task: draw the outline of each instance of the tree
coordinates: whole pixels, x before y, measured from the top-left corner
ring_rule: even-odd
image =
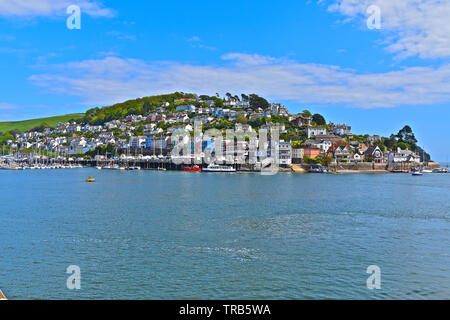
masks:
[[[246,124],[248,123],[248,119],[244,116],[242,115],[238,115],[236,119],[236,121],[237,123]]]
[[[390,138],[384,138],[383,141],[386,148],[392,150],[395,146],[397,143],[397,139],[395,135],[391,134]]]
[[[264,110],[267,110],[270,106],[269,102],[265,99],[255,94],[251,94],[249,98],[250,99],[249,104],[250,102],[250,108],[252,108],[254,110],[260,108]]]
[[[314,114],[312,117],[312,122],[316,123],[318,125],[325,125],[326,123],[325,119],[322,115],[318,114]]]
[[[245,102],[249,102],[249,96],[248,96],[245,94],[241,94],[242,101]]]
[[[399,148],[404,150],[408,149],[408,144],[407,144],[404,142],[401,141],[397,143],[397,147],[399,147]]]
[[[310,111],[305,109],[306,110],[303,110],[301,114],[306,117],[311,117],[312,115]]]
[[[212,98],[210,96],[206,95],[201,95],[200,94],[199,99],[203,101],[211,100]]]
[[[224,105],[223,100],[217,97],[215,97],[213,98],[215,106],[218,107],[224,107]]]
[[[417,147],[417,140],[410,126],[408,125],[406,125],[400,130],[396,136],[397,137],[399,142],[403,142],[407,144],[411,147],[411,150],[415,150]]]
[[[332,163],[334,159],[333,158],[328,156],[329,157],[327,157],[323,159],[322,164],[326,165],[327,166],[328,166]]]

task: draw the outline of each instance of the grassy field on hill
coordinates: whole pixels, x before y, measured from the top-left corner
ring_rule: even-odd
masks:
[[[24,132],[35,127],[40,125],[45,122],[51,127],[55,127],[58,122],[65,122],[72,119],[77,119],[82,117],[85,115],[82,113],[77,113],[75,114],[70,114],[64,115],[45,118],[36,119],[20,121],[4,122],[0,122],[0,131],[4,134],[12,130],[18,130]]]

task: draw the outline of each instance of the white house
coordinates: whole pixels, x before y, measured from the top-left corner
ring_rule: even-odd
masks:
[[[327,133],[327,131],[325,127],[307,127],[306,131],[307,135],[308,139],[309,138],[319,135],[326,135]]]
[[[397,163],[405,162],[414,163],[420,163],[420,156],[417,154],[409,150],[403,150],[399,148],[398,148],[396,152],[390,152],[388,156],[388,161],[389,165],[391,165]]]

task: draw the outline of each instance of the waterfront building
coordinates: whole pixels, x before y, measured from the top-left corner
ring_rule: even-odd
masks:
[[[282,165],[291,165],[292,163],[292,150],[291,143],[283,141],[280,141],[279,146],[279,164]]]
[[[305,155],[304,148],[303,148],[295,147],[297,148],[292,148],[292,163],[296,163],[297,164],[302,162],[304,158]]]
[[[383,161],[383,153],[379,147],[377,146],[370,146],[364,153],[365,159],[370,159],[375,162],[378,163],[384,162]]]
[[[311,157],[309,158],[314,158],[318,157],[321,152],[321,149],[311,145],[302,145],[302,147],[304,151],[304,156]]]
[[[402,162],[409,163],[420,163],[420,156],[412,151],[408,150],[403,150],[397,147],[397,151],[390,152],[388,155],[388,161],[389,165],[395,164],[398,163],[404,163]]]

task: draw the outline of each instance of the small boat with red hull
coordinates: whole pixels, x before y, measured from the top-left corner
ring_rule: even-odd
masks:
[[[184,171],[193,172],[200,172],[203,170],[198,166],[194,166],[190,167],[186,167],[185,166]]]

